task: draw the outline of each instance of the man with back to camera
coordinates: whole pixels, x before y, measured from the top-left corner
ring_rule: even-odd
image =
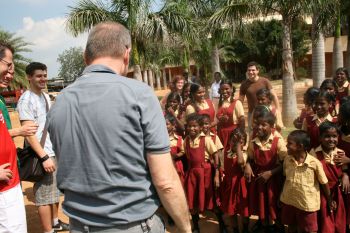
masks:
[[[46,172],[45,176],[39,181],[34,183],[33,190],[35,199],[35,203],[38,208],[39,216],[44,233],[50,233],[63,230],[68,230],[69,226],[58,219],[59,192],[56,181],[56,160],[49,134],[46,135],[45,143],[43,147],[40,145],[40,141],[43,134],[47,113],[47,109],[51,107],[49,95],[42,91],[46,88],[47,76],[47,68],[45,64],[37,62],[33,62],[26,66],[26,74],[30,85],[29,89],[23,93],[18,102],[18,106],[19,118],[23,126],[29,125],[35,123],[39,126],[37,133],[34,135],[25,137],[26,141],[36,153],[40,156],[40,160]]]
[[[276,110],[280,108],[278,99],[276,94],[272,88],[271,82],[267,79],[259,76],[259,64],[255,62],[249,62],[247,65],[247,79],[242,82],[240,88],[239,96],[239,100],[243,103],[246,95],[248,103],[248,131],[249,133],[251,129],[252,119],[252,113],[254,109],[258,104],[256,93],[259,90],[263,88],[270,90],[273,97],[273,102],[276,108]]]
[[[65,194],[63,209],[70,219],[70,229],[72,233],[92,232],[117,232],[140,233],[147,232],[152,233],[165,232],[164,224],[155,213],[161,202],[173,219],[181,232],[191,232],[188,209],[183,189],[173,165],[169,150],[169,141],[164,118],[158,100],[149,86],[136,80],[126,78],[130,56],[131,46],[130,32],[123,26],[117,23],[105,22],[97,25],[90,31],[84,55],[87,66],[82,75],[77,81],[62,91],[48,115],[48,125],[50,134],[58,160],[58,171],[57,178],[59,187]]]

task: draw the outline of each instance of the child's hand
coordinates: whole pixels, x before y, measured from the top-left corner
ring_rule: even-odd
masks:
[[[334,162],[337,163],[335,164],[339,166],[350,163],[350,158],[349,158],[344,154],[346,153],[342,151],[338,151],[337,156],[334,158]]]
[[[215,189],[219,188],[220,184],[219,173],[220,172],[216,171],[214,179],[214,183]]]
[[[265,183],[271,178],[272,174],[272,172],[270,171],[264,171],[266,172],[261,172],[263,173],[258,174],[258,176],[257,180],[260,180],[264,182]]]
[[[172,107],[169,107],[167,110],[170,115],[171,113],[171,115],[176,117],[175,114],[175,112]]]
[[[250,183],[252,178],[253,177],[255,176],[251,168],[250,164],[246,164],[245,168],[244,169],[244,176],[247,182]]]
[[[223,115],[219,117],[219,121],[222,122],[227,122],[229,118],[229,116],[225,114],[223,114]]]
[[[349,194],[350,192],[350,186],[349,177],[345,172],[342,177],[341,183],[342,189],[342,190],[345,194]]]
[[[337,205],[336,201],[330,200],[331,201],[327,201],[328,211],[331,213],[336,210],[337,206]]]

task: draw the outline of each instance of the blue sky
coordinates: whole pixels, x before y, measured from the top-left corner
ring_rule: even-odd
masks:
[[[34,44],[29,47],[32,51],[31,53],[22,54],[34,60],[45,63],[48,67],[48,74],[49,78],[57,77],[59,66],[57,59],[58,55],[68,48],[78,46],[85,47],[87,37],[86,33],[75,38],[66,32],[64,24],[65,24],[66,16],[69,10],[68,6],[74,6],[78,0],[8,0],[6,1],[1,1],[0,28],[17,34],[16,35],[24,37],[25,41]],[[159,0],[155,0],[155,5],[161,1]]]
[[[86,34],[75,38],[66,32],[64,25],[66,18],[65,18],[69,10],[68,6],[74,5],[77,1],[73,0],[11,0],[9,1],[1,1],[0,27],[5,30],[15,33],[18,36],[24,37],[25,41],[34,44],[29,47],[33,52],[22,54],[34,60],[45,63],[48,67],[48,72],[49,78],[57,77],[59,66],[57,59],[58,55],[66,49],[76,46],[85,46],[87,36]]]

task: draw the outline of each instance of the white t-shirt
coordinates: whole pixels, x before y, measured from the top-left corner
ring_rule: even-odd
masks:
[[[36,136],[39,142],[40,142],[43,132],[46,120],[46,102],[44,98],[46,98],[50,109],[51,106],[50,99],[48,95],[44,93],[40,96],[29,90],[27,90],[21,96],[18,102],[17,109],[19,116],[19,120],[23,121],[24,120],[28,120],[33,121],[39,125],[38,129],[36,133]],[[48,132],[44,147],[45,152],[50,156],[54,156],[54,152],[52,148],[52,145],[49,134]]]
[[[211,86],[211,99],[214,98],[219,98],[220,96],[219,92],[221,80],[218,82],[216,82],[214,81]]]

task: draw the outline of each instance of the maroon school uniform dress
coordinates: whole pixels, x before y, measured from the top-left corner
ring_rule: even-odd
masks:
[[[200,137],[199,147],[195,148],[190,148],[190,139],[188,136],[186,139],[185,152],[187,156],[188,160],[188,166],[189,166],[185,181],[185,186],[187,199],[190,211],[198,212],[202,212],[205,210],[209,210],[213,209],[213,197],[212,174],[212,168],[210,162],[205,160],[205,135]]]
[[[338,141],[338,145],[336,146],[340,149],[344,150],[345,153],[347,157],[350,157],[350,142],[348,142],[342,139],[342,135],[340,135]],[[350,194],[344,194],[343,192],[344,203],[345,201],[346,213],[346,223],[349,224],[350,224]],[[348,175],[350,175],[349,172],[348,170]]]
[[[223,115],[228,115],[228,120],[225,122],[223,122],[219,121],[217,126],[218,130],[218,133],[217,133],[222,143],[224,148],[227,148],[227,146],[231,132],[236,128],[237,128],[237,124],[234,124],[233,120],[233,116],[236,103],[237,100],[234,100],[227,108],[221,107],[218,109],[217,118],[221,117]]]
[[[184,169],[182,161],[182,157],[178,158],[177,157],[174,161],[174,165],[179,176],[180,180],[182,184],[183,185],[184,185],[185,177]],[[181,136],[176,136],[178,137],[177,141],[177,145],[170,148],[171,150],[171,155],[175,155],[178,154],[181,150],[182,145],[182,141],[183,141]]]
[[[258,146],[254,143],[254,162],[252,165],[252,170],[255,175],[249,185],[249,207],[250,215],[258,215],[261,220],[267,219],[270,217],[275,220],[277,216],[277,202],[279,198],[281,192],[282,186],[282,176],[274,175],[265,183],[262,181],[257,180],[257,175],[262,172],[274,169],[278,166],[277,162],[278,158],[277,151],[277,147],[279,138],[275,136],[273,139],[272,144],[270,150],[266,151],[260,150]]]
[[[348,86],[343,89],[343,91],[339,92],[338,90],[336,98],[338,100],[341,105],[342,103],[342,98],[347,97],[349,92],[349,88],[350,84]]]
[[[225,148],[224,155],[224,166],[225,170],[224,173],[225,175],[222,182],[220,187],[221,205],[221,209],[225,214],[232,215],[238,214],[245,217],[249,217],[248,206],[248,195],[247,190],[246,183],[242,169],[238,163],[238,158],[236,155],[232,157],[232,153]]]
[[[323,166],[326,176],[328,180],[328,184],[331,192],[332,200],[336,201],[337,207],[334,212],[330,213],[327,208],[327,201],[322,191],[321,194],[321,205],[320,210],[318,214],[319,233],[345,233],[346,229],[346,212],[343,199],[341,190],[339,184],[339,180],[342,175],[342,171],[340,166],[333,165],[329,163],[326,163],[324,156],[322,151],[318,151],[316,154],[318,159],[319,159]]]
[[[310,137],[310,149],[318,147],[320,145],[319,138],[320,137],[319,132],[319,127],[316,123],[316,120],[313,120],[314,115],[310,115],[305,118],[307,125],[307,131]],[[336,122],[337,120],[337,118],[335,117],[333,117],[332,122]]]

